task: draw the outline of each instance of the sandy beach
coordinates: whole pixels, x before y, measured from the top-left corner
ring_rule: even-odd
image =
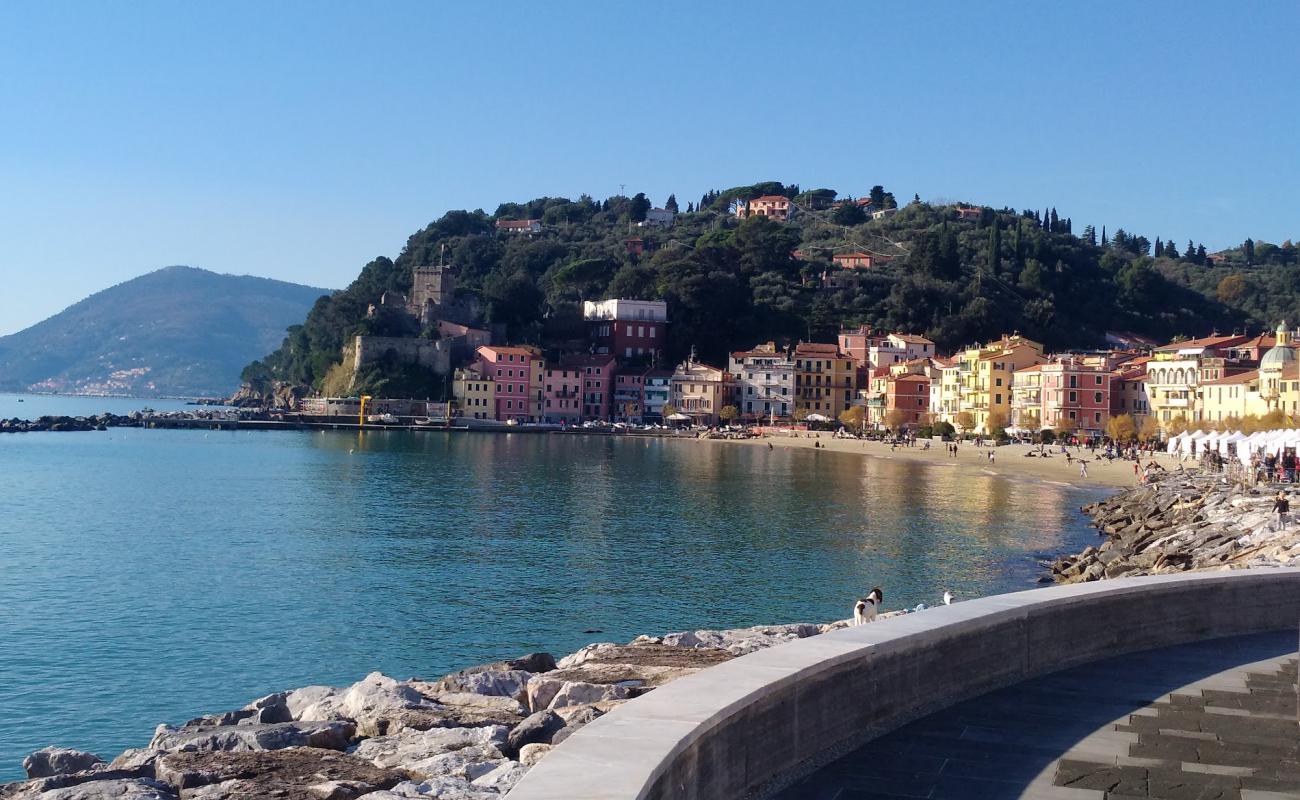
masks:
[[[779,434],[758,439],[736,440],[711,440],[747,446],[795,447],[813,449],[816,443],[828,451],[856,454],[876,458],[919,462],[941,468],[951,468],[987,475],[1000,475],[1015,479],[1033,479],[1067,484],[1080,487],[1125,488],[1139,484],[1131,461],[1116,460],[1112,463],[1084,449],[1070,448],[1071,460],[1068,464],[1059,447],[1051,446],[1051,458],[1025,457],[1035,446],[1018,444],[978,447],[969,442],[960,443],[956,459],[947,453],[942,443],[933,443],[927,451],[919,441],[916,446],[893,448],[885,442],[834,438],[828,433],[822,433],[819,438],[805,438],[807,434],[800,433],[797,437]],[[1178,462],[1165,454],[1157,454],[1155,460],[1168,469],[1176,469]],[[1082,456],[1087,462],[1087,478],[1081,477],[1078,456]],[[994,461],[990,463],[987,456],[991,449],[994,453]]]

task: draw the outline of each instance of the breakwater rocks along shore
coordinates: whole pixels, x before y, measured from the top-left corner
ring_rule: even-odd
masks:
[[[1295,485],[1249,486],[1222,473],[1197,470],[1156,473],[1147,485],[1123,491],[1105,500],[1083,507],[1105,539],[1098,547],[1089,547],[1080,554],[1060,557],[1051,564],[1052,578],[1062,583],[1193,570],[1264,566],[1300,566],[1300,527],[1293,521],[1282,527],[1272,508],[1277,491],[1295,492]]]
[[[400,798],[438,798],[442,800],[492,800],[505,794],[532,766],[577,729],[628,700],[693,672],[762,649],[847,626],[847,620],[824,625],[796,624],[717,631],[704,630],[638,638],[627,644],[597,643],[557,660],[546,652],[479,666],[433,680],[397,680],[375,672],[348,687],[311,686],[261,697],[239,710],[196,718],[177,726],[161,724],[145,747],[126,751],[107,763],[94,753],[51,747],[32,754],[23,761],[29,780],[0,785],[3,800],[249,800],[272,797],[282,800],[396,800]]]

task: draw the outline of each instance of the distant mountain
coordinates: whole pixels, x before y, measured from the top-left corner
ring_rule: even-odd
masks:
[[[239,386],[241,369],[252,360],[279,346],[289,326],[300,323],[318,298],[330,290],[256,277],[225,275],[191,267],[173,266],[152,272],[97,293],[20,332],[0,338],[0,390],[155,396],[226,396]]]

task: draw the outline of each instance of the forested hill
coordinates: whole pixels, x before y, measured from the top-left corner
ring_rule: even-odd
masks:
[[[155,396],[225,396],[238,387],[241,367],[281,339],[287,326],[302,319],[314,301],[328,290],[257,277],[222,275],[199,269],[178,266],[157,270],[92,295],[48,319],[12,335],[0,337],[0,390]]]
[[[1295,246],[1268,247],[1269,260],[1242,256],[1236,265],[1208,267],[1206,250],[1189,245],[1184,254],[1171,244],[1126,232],[1075,231],[1072,221],[1051,208],[1041,212],[983,208],[962,218],[955,205],[931,205],[915,199],[880,219],[871,219],[856,202],[830,207],[836,192],[767,183],[710,193],[683,208],[669,228],[634,227],[652,205],[644,195],[603,200],[554,198],[503,204],[494,213],[453,211],[411,236],[397,259],[375,258],[346,290],[318,301],[302,325],[293,327],[281,348],[245,371],[246,379],[274,378],[317,387],[348,336],[367,329],[366,308],[386,290],[408,290],[413,266],[444,263],[454,266],[461,291],[477,296],[489,322],[504,323],[513,342],[531,342],[553,350],[583,337],[580,301],[608,297],[665,299],[669,304],[671,325],[665,365],[671,365],[695,346],[702,360],[724,363],[727,350],[763,341],[831,340],[842,325],[866,324],[928,335],[943,351],[1016,330],[1055,348],[1101,346],[1108,331],[1130,332],[1161,340],[1237,328],[1271,328],[1282,315],[1295,318],[1300,279]],[[801,213],[786,225],[755,217],[740,222],[729,210],[734,201],[778,193],[795,199]],[[889,262],[869,270],[835,273],[830,257],[849,251],[888,256]],[[531,237],[496,232],[498,219],[541,219],[545,230]],[[882,187],[872,188],[873,209],[898,206]],[[628,239],[642,239],[643,255],[631,254]],[[680,204],[671,196],[664,205],[672,210]]]

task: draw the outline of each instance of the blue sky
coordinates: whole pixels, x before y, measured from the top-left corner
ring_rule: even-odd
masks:
[[[165,265],[182,264],[342,288],[372,256],[397,254],[409,234],[451,208],[492,208],[505,199],[644,191],[658,204],[674,191],[683,204],[706,190],[771,179],[859,195],[878,182],[900,196],[1056,209],[1076,221],[1222,248],[1250,237],[1272,241],[1300,237],[1294,189],[1300,184],[1300,54],[1294,45],[1300,2],[946,3],[610,3],[586,3],[95,3],[31,2],[0,5],[0,335],[20,329],[95,291]]]

